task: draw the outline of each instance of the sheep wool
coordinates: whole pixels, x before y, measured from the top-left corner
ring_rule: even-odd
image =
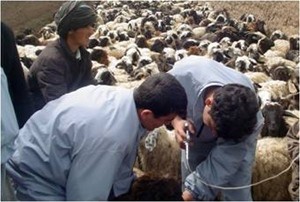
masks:
[[[255,183],[275,175],[286,169],[290,165],[291,161],[289,154],[288,155],[287,138],[264,137],[266,138],[259,139],[257,143],[256,156],[253,168],[252,183]],[[265,200],[270,201],[278,201],[283,200],[287,201],[291,200],[290,193],[289,195],[288,187],[292,179],[292,169],[289,170],[276,178],[273,179],[252,187],[252,194],[253,200],[257,200],[261,201]]]
[[[147,137],[143,138],[140,144],[138,152],[138,163],[137,167],[143,171],[149,173],[154,173],[158,176],[173,177],[176,179],[181,180],[180,169],[180,149],[176,141],[168,133],[165,127],[161,127],[155,130],[156,135],[155,147],[151,151],[146,148],[145,143]],[[154,141],[152,137],[152,141]]]

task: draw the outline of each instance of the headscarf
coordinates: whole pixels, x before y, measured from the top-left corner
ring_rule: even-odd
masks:
[[[55,15],[54,20],[57,25],[57,32],[59,36],[65,38],[70,30],[75,30],[79,28],[85,27],[92,24],[96,23],[97,17],[97,16],[93,9],[82,1],[69,1],[62,4],[62,5],[59,9]]]

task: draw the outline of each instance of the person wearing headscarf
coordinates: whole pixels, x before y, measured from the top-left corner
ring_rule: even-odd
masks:
[[[79,1],[69,1],[62,4],[62,5],[54,16],[54,20],[57,26],[57,31],[59,38],[55,41],[47,46],[41,53],[37,59],[30,68],[30,73],[28,77],[28,82],[33,98],[35,110],[36,111],[40,109],[49,101],[56,99],[65,94],[73,91],[79,88],[92,84],[96,84],[91,71],[92,64],[89,53],[86,49],[89,42],[89,38],[94,32],[94,27],[97,20],[97,16],[94,10],[89,6],[83,2]]]

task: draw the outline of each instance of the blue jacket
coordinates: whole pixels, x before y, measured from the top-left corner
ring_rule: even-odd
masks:
[[[224,190],[205,185],[201,180],[207,183],[218,186],[231,187],[242,186],[251,184],[252,166],[255,155],[257,136],[260,132],[264,122],[261,112],[259,111],[257,114],[258,119],[255,130],[251,135],[239,142],[228,141],[221,138],[217,138],[211,134],[210,130],[205,125],[199,138],[194,138],[194,145],[189,148],[189,164],[193,172],[189,173],[186,168],[182,165],[182,174],[185,184],[185,188],[191,192],[195,199],[204,200],[214,200],[220,192],[223,200],[252,200],[250,187],[238,190]],[[238,83],[249,87],[254,90],[252,83],[246,76],[239,72],[225,66],[223,64],[207,58],[199,56],[189,56],[177,62],[169,73],[175,76],[185,89],[188,97],[188,102],[187,117],[193,120],[196,128],[197,135],[202,124],[202,114],[204,107],[204,93],[207,88],[211,86],[221,86],[231,83]],[[186,160],[183,152],[182,160]]]
[[[16,150],[6,167],[17,186],[17,196],[19,200],[36,200],[40,201],[69,200],[79,200],[83,201],[96,200],[107,200],[112,190],[115,196],[128,192],[133,178],[132,168],[135,161],[138,144],[141,137],[146,131],[140,124],[133,97],[133,90],[106,86],[94,86],[90,85],[63,96],[46,104],[44,108],[33,115],[22,128],[16,141]]]

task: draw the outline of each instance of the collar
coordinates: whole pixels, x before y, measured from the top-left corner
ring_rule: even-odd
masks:
[[[75,54],[75,57],[77,60],[81,60],[81,53],[79,49],[78,49]]]
[[[65,51],[68,56],[69,57],[74,59],[72,60],[80,60],[82,59],[82,55],[86,53],[84,53],[85,51],[85,49],[80,47],[79,48],[76,52],[75,54],[70,50],[66,42],[63,38],[59,38],[58,41],[58,42],[62,47],[64,51]]]

